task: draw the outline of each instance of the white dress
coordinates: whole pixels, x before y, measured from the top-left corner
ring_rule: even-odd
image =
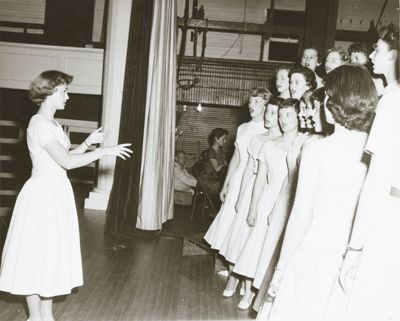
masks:
[[[211,246],[212,249],[219,250],[228,232],[236,213],[235,206],[237,200],[244,171],[247,164],[248,156],[247,148],[252,137],[259,134],[266,133],[267,130],[264,126],[264,122],[260,121],[256,122],[250,121],[239,126],[235,143],[235,146],[239,153],[239,164],[231,176],[225,200],[221,207],[221,208],[207,232],[204,238]]]
[[[287,152],[277,147],[273,141],[267,141],[262,147],[258,157],[259,161],[267,163],[267,180],[261,193],[257,207],[257,215],[255,225],[252,229],[246,242],[239,256],[233,269],[233,272],[250,278],[254,278],[258,264],[265,236],[269,225],[268,220],[272,210],[278,197],[283,183],[288,174],[288,170],[286,160]]]
[[[68,151],[70,143],[61,126],[52,123],[40,115],[36,115],[31,118],[27,131],[27,140],[33,167],[30,179],[26,182],[17,198],[3,251],[0,273],[0,290],[20,295],[38,294],[44,297],[51,297],[70,293],[72,288],[83,285],[79,232],[76,208],[72,188],[65,171],[49,156],[44,147],[48,142],[56,140]]]
[[[277,262],[275,262],[278,258],[274,251],[280,251],[277,247],[287,222],[290,212],[290,207],[289,203],[295,193],[295,185],[294,188],[287,183],[284,188],[282,187],[277,202],[285,201],[285,206],[276,211],[274,208],[273,217],[271,213],[269,220],[269,224],[267,232],[265,236],[259,261],[257,267],[252,286],[260,290],[258,293],[259,296],[262,292],[260,288],[269,269],[273,269]],[[296,159],[298,164],[299,159],[303,146],[317,139],[321,139],[321,135],[311,135],[307,133],[300,133],[293,142],[287,153],[287,159]]]
[[[310,143],[304,150],[300,166],[298,187],[297,192],[310,181],[313,194],[308,196],[311,200],[310,208],[311,216],[307,225],[303,238],[290,259],[283,273],[283,277],[268,320],[279,321],[321,321],[337,277],[348,242],[360,192],[366,173],[366,164],[362,162],[362,157],[367,135],[356,131],[349,131],[343,129],[326,138]],[[313,177],[305,178],[301,171],[306,167],[314,169]],[[297,199],[290,215],[301,215],[301,209],[296,206]],[[292,220],[286,231],[285,239],[289,237],[288,231]]]
[[[395,321],[400,320],[399,290],[400,286],[400,198],[390,195],[391,186],[400,189],[400,96],[400,85],[395,82],[387,86],[377,106],[376,115],[370,134],[366,148],[368,152],[378,156],[383,159],[391,175],[388,181],[384,180],[380,183],[386,190],[386,198],[380,201],[380,214],[364,246],[360,263],[350,297],[346,321]]]
[[[236,214],[219,252],[229,262],[234,264],[235,263],[247,240],[251,229],[247,222],[247,217],[251,200],[254,183],[256,175],[253,176],[245,188],[241,207]],[[260,149],[265,142],[274,138],[263,134],[261,134],[253,137],[248,147],[248,153],[253,163],[253,173],[256,174],[258,162],[257,159]]]

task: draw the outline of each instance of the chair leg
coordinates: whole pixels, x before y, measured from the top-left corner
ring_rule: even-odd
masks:
[[[201,216],[205,215],[204,214],[205,206],[207,202],[207,198],[205,196],[204,198],[202,208]]]
[[[214,204],[210,196],[206,193],[205,195],[208,202],[212,210],[214,215],[218,214],[217,213],[217,212],[215,208]]]
[[[194,195],[193,198],[192,206],[191,210],[191,214],[190,219],[193,220],[194,216],[194,212],[196,207],[196,203],[198,195],[197,190],[196,190]]]

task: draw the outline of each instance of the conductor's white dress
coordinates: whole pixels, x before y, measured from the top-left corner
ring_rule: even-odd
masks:
[[[83,285],[79,231],[76,208],[72,189],[65,170],[56,163],[43,148],[48,142],[57,140],[67,151],[70,146],[70,141],[63,131],[60,125],[51,122],[41,115],[36,115],[31,118],[27,131],[27,141],[33,166],[31,178],[26,182],[18,196],[13,213],[3,251],[0,272],[0,290],[20,295],[38,294],[44,297],[51,297],[70,293],[72,288]]]
[[[239,126],[235,143],[235,146],[239,153],[239,163],[232,175],[229,184],[225,200],[221,207],[221,208],[207,232],[204,238],[211,246],[211,248],[219,250],[228,232],[236,213],[235,206],[238,196],[241,182],[248,159],[249,156],[247,150],[250,141],[253,136],[267,132],[267,130],[264,126],[264,121],[260,121],[256,122],[252,120]]]

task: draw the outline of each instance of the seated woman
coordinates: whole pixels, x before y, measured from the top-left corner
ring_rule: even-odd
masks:
[[[193,176],[188,173],[184,167],[186,159],[186,153],[181,150],[176,150],[175,154],[174,177],[174,190],[179,191],[190,192],[193,196],[194,192],[193,186],[194,188],[197,184],[197,180]]]
[[[206,192],[209,194],[217,194],[220,192],[225,177],[227,163],[222,148],[226,141],[226,136],[228,135],[228,131],[222,128],[214,128],[208,137],[208,142],[210,146],[208,149],[202,152],[201,159],[202,167],[199,176]]]

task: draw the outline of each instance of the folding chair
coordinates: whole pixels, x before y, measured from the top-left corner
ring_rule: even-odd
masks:
[[[214,203],[211,198],[209,194],[208,194],[202,181],[198,170],[199,164],[197,163],[192,167],[193,171],[194,175],[195,175],[198,182],[196,186],[194,196],[193,194],[193,199],[191,213],[191,219],[193,220],[196,207],[196,205],[199,196],[203,196],[204,197],[201,215],[203,215],[206,204],[208,204],[210,207],[214,215],[218,214],[214,204]]]

